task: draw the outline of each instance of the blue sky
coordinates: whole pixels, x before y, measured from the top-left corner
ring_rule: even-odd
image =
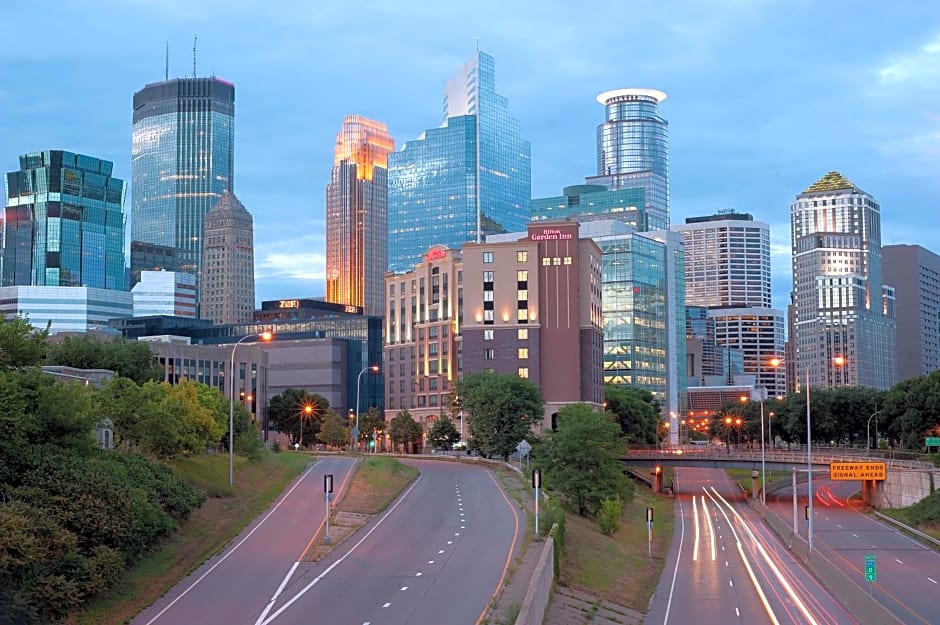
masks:
[[[659,110],[670,122],[672,222],[730,207],[771,224],[775,305],[784,308],[789,290],[789,202],[828,170],[837,169],[881,202],[884,243],[916,243],[940,253],[940,229],[934,226],[940,191],[940,7],[935,2],[854,0],[556,1],[479,0],[474,3],[204,0],[60,0],[41,6],[27,2],[10,3],[0,13],[0,171],[15,171],[19,153],[62,148],[113,160],[116,175],[129,181],[132,92],[164,77],[165,43],[170,42],[170,77],[191,75],[193,34],[198,34],[197,73],[217,76],[236,83],[236,193],[255,218],[257,300],[322,295],[324,188],[328,180],[335,137],[345,114],[358,113],[386,122],[398,146],[440,123],[443,85],[472,53],[476,42],[496,58],[497,85],[532,145],[533,196],[549,196],[595,172],[594,134],[604,110],[594,99],[599,92],[622,87],[656,87],[670,94]]]

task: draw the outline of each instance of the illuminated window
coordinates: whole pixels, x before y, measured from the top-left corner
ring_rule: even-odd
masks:
[[[494,279],[494,272],[492,271],[484,271],[483,274],[483,281],[492,283]]]
[[[565,257],[564,258],[564,265],[571,265],[572,263],[572,257],[568,256],[567,256]]]
[[[528,329],[526,328],[522,328],[517,330],[517,339],[522,340],[527,340],[528,338]]]
[[[483,293],[483,301],[487,302],[491,302],[494,301],[494,292],[491,290],[485,290]]]
[[[561,264],[561,258],[559,257],[554,257],[550,260],[552,261],[552,265],[556,266],[560,266]]]
[[[518,308],[517,311],[517,321],[520,323],[527,323],[528,319],[528,310],[525,308]]]
[[[517,251],[517,262],[527,262],[528,252],[524,250],[519,250],[521,251]]]
[[[493,263],[494,261],[494,257],[493,252],[483,252],[483,262],[486,263]]]
[[[528,359],[528,348],[523,347],[518,349],[518,358],[521,359]]]
[[[551,258],[547,257],[543,257],[542,260],[542,265],[545,266],[550,266],[551,264]]]
[[[494,320],[494,311],[492,310],[484,310],[484,323],[488,323],[492,324]]]
[[[517,273],[517,281],[522,282],[526,282],[528,279],[528,271],[526,270],[518,270]]]
[[[492,329],[484,329],[484,340],[489,341],[495,340],[494,339],[494,330]]]
[[[518,290],[517,300],[522,301],[527,301],[528,299],[528,291],[526,290]]]
[[[518,370],[518,376],[521,378],[527,379],[529,376],[529,371],[528,367],[519,367]]]

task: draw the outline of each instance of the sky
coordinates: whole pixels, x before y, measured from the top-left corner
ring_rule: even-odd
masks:
[[[360,114],[386,123],[398,147],[441,122],[444,84],[469,59],[477,45],[495,57],[497,91],[506,97],[532,148],[532,197],[551,196],[595,173],[595,130],[605,114],[595,95],[610,89],[645,86],[669,93],[659,111],[669,122],[672,223],[726,209],[749,213],[771,227],[774,306],[785,310],[791,288],[789,206],[795,196],[827,172],[836,169],[881,202],[883,244],[918,244],[940,254],[940,229],[933,224],[940,201],[940,7],[935,2],[852,0],[648,0],[427,2],[302,0],[55,0],[50,3],[14,2],[0,12],[0,171],[15,171],[20,153],[60,148],[114,161],[114,175],[129,182],[125,210],[131,208],[130,161],[133,92],[164,78],[166,48],[169,44],[170,78],[193,75],[193,36],[197,36],[196,74],[217,76],[236,84],[235,192],[254,217],[257,301],[324,295],[324,203],[336,136],[345,115]]]

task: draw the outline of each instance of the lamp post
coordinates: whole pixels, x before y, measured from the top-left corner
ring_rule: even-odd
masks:
[[[303,448],[303,438],[304,418],[312,416],[313,410],[313,406],[309,403],[304,405],[304,406],[300,413],[299,443],[300,447]]]
[[[883,409],[877,411],[870,416],[867,423],[866,428],[867,439],[866,448],[867,451],[871,450],[871,444],[870,429],[871,422],[874,417],[875,421],[875,446],[877,449],[878,445],[877,416]]]
[[[235,377],[235,356],[237,348],[241,343],[249,339],[259,338],[263,341],[270,341],[273,335],[269,332],[264,332],[260,334],[250,334],[243,337],[236,342],[232,348],[230,368],[230,399],[229,422],[229,486],[232,487],[234,482],[234,436],[233,432],[234,428]]]
[[[807,462],[808,484],[808,551],[811,553],[813,549],[813,500],[814,496],[813,491],[811,425],[811,404],[810,395],[809,372],[808,368],[805,369],[806,381],[806,408],[807,430]]]
[[[359,430],[360,396],[360,384],[362,375],[368,371],[374,372],[378,372],[379,368],[377,365],[370,365],[362,368],[357,377],[356,396],[356,420],[353,432],[353,447],[355,451],[358,447]]]

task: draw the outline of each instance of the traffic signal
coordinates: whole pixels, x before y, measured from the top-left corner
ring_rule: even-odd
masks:
[[[374,448],[375,446],[375,440],[373,439],[369,441],[369,444],[370,448]]]

